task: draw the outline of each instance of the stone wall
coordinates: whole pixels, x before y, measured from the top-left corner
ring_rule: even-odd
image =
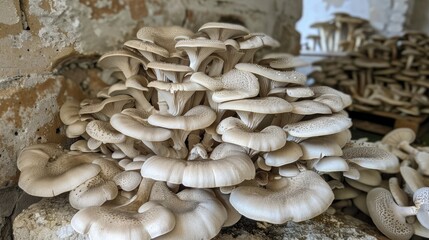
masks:
[[[301,16],[302,8],[301,0],[144,0],[1,0],[0,5],[0,201],[8,204],[0,204],[0,239],[9,239],[11,220],[22,208],[37,200],[22,193],[16,186],[19,175],[16,166],[16,160],[19,150],[28,145],[41,142],[52,142],[67,143],[57,114],[61,105],[67,98],[80,99],[95,92],[104,86],[100,79],[101,74],[95,63],[99,55],[107,51],[119,48],[123,42],[133,37],[138,29],[143,26],[180,25],[196,30],[204,23],[210,21],[219,21],[239,23],[244,25],[254,32],[264,32],[277,38],[282,45],[280,50],[297,54],[299,50],[299,34],[295,29],[295,24]]]

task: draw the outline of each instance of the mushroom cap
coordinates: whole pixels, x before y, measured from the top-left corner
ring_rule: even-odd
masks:
[[[346,94],[342,92],[327,86],[313,86],[309,88],[314,92],[314,97],[316,98],[324,94],[332,94],[340,96],[342,100],[345,107],[349,106],[352,104],[352,100],[351,96]]]
[[[291,83],[299,85],[305,85],[306,81],[306,75],[299,72],[293,71],[282,71],[276,70],[262,66],[257,64],[249,63],[239,63],[235,65],[235,68],[239,70],[244,71],[250,72],[257,75],[262,76],[274,81],[278,82],[287,83]]]
[[[293,102],[291,104],[293,107],[292,113],[303,115],[322,114],[332,114],[332,111],[330,107],[324,103],[312,100],[303,100],[299,101]]]
[[[374,223],[380,231],[390,239],[406,240],[411,238],[414,232],[412,225],[407,223],[404,217],[398,214],[398,207],[394,201],[392,194],[388,190],[381,188],[375,188],[368,193],[367,198],[367,205],[370,216]]]
[[[241,99],[254,97],[259,94],[259,83],[257,77],[250,73],[245,71],[241,71],[236,69],[233,69],[222,75],[221,80],[223,84],[222,90],[217,91],[213,93],[212,97],[213,101],[220,103],[228,101]]]
[[[398,178],[394,177],[391,177],[388,182],[389,182],[389,189],[396,203],[400,206],[408,206],[408,201],[409,203],[408,196],[404,190],[400,186]]]
[[[94,120],[90,122],[89,122],[86,127],[86,131],[89,136],[98,141],[105,143],[121,143],[125,141],[126,140],[126,136],[114,129],[110,124],[110,123],[98,120]]]
[[[134,101],[134,98],[130,96],[126,95],[117,95],[104,99],[102,102],[94,103],[88,105],[82,106],[80,110],[79,109],[79,114],[81,115],[94,113],[102,111],[107,105],[112,103],[123,102],[124,104],[128,102]]]
[[[209,127],[216,119],[216,114],[211,108],[207,106],[200,105],[195,107],[194,107],[188,111],[182,116],[176,116],[156,114],[149,116],[148,121],[151,125],[165,128],[170,129],[180,129],[188,131],[203,129]]]
[[[190,78],[190,81],[198,84],[212,91],[218,91],[222,89],[223,88],[223,84],[221,80],[213,78],[207,75],[203,72],[196,72],[192,74]]]
[[[101,207],[90,207],[81,210],[74,215],[71,221],[71,225],[76,232],[89,235],[92,240],[102,240],[107,239],[111,240],[134,239],[152,239],[170,232],[174,227],[176,223],[175,218],[172,212],[161,206],[154,206],[138,213],[126,211],[119,208]]]
[[[232,39],[241,37],[246,35],[250,33],[248,29],[241,25],[228,23],[218,22],[208,22],[210,23],[206,23],[199,28],[198,32],[203,32],[207,34],[212,39],[214,39],[224,41],[228,39],[233,38]]]
[[[71,190],[75,188],[81,184],[97,175],[101,171],[100,166],[90,163],[96,158],[100,158],[101,155],[94,153],[67,152],[61,149],[56,144],[38,144],[23,149],[19,155],[17,161],[18,168],[21,172],[18,184],[24,191],[33,196],[46,197],[52,197]]]
[[[184,39],[186,40],[181,40],[177,42],[175,46],[177,48],[175,49],[185,50],[188,48],[200,48],[218,50],[226,50],[226,46],[225,45],[222,41],[210,39]]]
[[[423,178],[420,173],[417,172],[414,168],[407,166],[401,166],[400,168],[400,172],[402,177],[407,185],[411,190],[412,192],[416,192],[419,189],[425,187],[424,179]]]
[[[66,125],[70,125],[78,121],[80,121],[79,110],[80,109],[79,102],[75,100],[68,100],[61,106],[60,111],[60,118],[62,122]]]
[[[412,130],[408,128],[396,128],[384,136],[382,140],[380,141],[384,144],[386,144],[395,148],[397,148],[399,144],[400,143],[404,141],[410,144],[411,143],[415,141],[416,135],[413,130]]]
[[[332,191],[328,184],[316,173],[312,171],[305,171],[300,173],[296,176],[291,178],[282,178],[267,184],[265,188],[246,186],[239,186],[232,191],[230,198],[230,202],[239,213],[249,218],[259,221],[263,221],[271,223],[280,224],[290,220],[296,222],[304,221],[314,217],[326,211],[329,206],[332,202],[334,198]]]
[[[170,191],[165,183],[160,182],[156,182],[153,187],[149,199],[150,201],[144,204],[138,211],[152,206],[161,205],[168,209],[174,214],[176,221],[174,228],[171,232],[157,238],[161,240],[190,239],[210,239],[216,236],[220,231],[227,218],[227,212],[225,208],[212,191],[207,189],[185,189],[176,194]]]
[[[230,117],[221,121],[217,127],[216,132],[222,136],[222,141],[250,148],[258,151],[262,151],[266,152],[273,151],[279,149],[285,145],[287,135],[280,127],[276,126],[269,126],[263,129],[259,132],[254,132],[248,127],[240,120],[234,117]]]
[[[188,66],[180,64],[171,63],[165,62],[156,61],[152,61],[147,64],[147,68],[161,70],[161,71],[176,72],[186,73],[189,72],[193,72],[193,69]],[[161,80],[163,79],[158,79]]]
[[[377,147],[352,147],[343,149],[343,158],[347,160],[365,168],[379,170],[388,173],[397,173],[399,169],[399,161],[397,157],[391,153]]]
[[[77,209],[81,209],[94,206],[100,206],[107,201],[115,198],[118,193],[118,189],[114,181],[104,179],[99,175],[98,175],[86,181],[74,189],[69,193],[69,202],[73,208]]]
[[[242,147],[234,146],[224,143],[216,147],[209,159],[202,159],[188,160],[176,159],[158,156],[150,157],[143,165],[141,171],[143,177],[154,179],[158,181],[165,181],[170,183],[181,184],[185,186],[199,188],[209,188],[235,185],[240,183],[245,180],[253,179],[255,175],[255,168],[253,163],[247,154],[241,151]],[[219,153],[220,150],[225,150],[225,153]]]
[[[175,45],[176,43],[175,38],[180,37],[178,36],[188,38],[194,35],[194,33],[188,29],[178,26],[151,27],[146,26],[142,28],[137,32],[137,38],[146,42],[150,42],[155,44],[167,50],[172,56],[172,53],[176,52]]]
[[[289,112],[292,110],[292,105],[288,102],[281,98],[275,97],[262,97],[264,98],[247,99],[237,100],[219,104],[217,108],[227,110],[242,111],[255,113],[268,114],[276,114],[280,113]]]
[[[340,172],[348,171],[349,167],[347,163],[342,157],[334,156],[330,156],[328,157],[324,157],[317,162],[314,166],[314,170],[315,169],[319,172],[337,172],[342,171]]]
[[[346,116],[337,113],[330,116],[325,116],[314,118],[315,119],[306,120],[294,123],[286,124],[283,128],[286,132],[293,136],[298,137],[312,137],[328,135],[338,133],[347,129],[351,127],[352,124],[351,119]]]
[[[429,204],[422,204],[419,208],[417,214],[416,213],[417,218],[421,225],[428,229],[429,229]]]
[[[336,142],[330,141],[325,141],[324,139],[310,138],[299,143],[303,153],[303,156],[299,159],[304,160],[319,159],[324,157],[327,156],[341,156],[343,152],[342,152],[341,148]]]
[[[140,173],[135,171],[124,171],[115,175],[112,179],[122,190],[127,191],[131,191],[135,189],[140,185],[142,178]],[[140,163],[143,164],[143,162]]]
[[[144,52],[148,52],[153,53],[162,57],[167,58],[170,56],[168,50],[162,47],[150,42],[140,41],[142,40],[137,40],[133,39],[125,42],[124,45],[125,46]]]
[[[278,167],[291,163],[296,162],[303,154],[302,150],[298,143],[292,142],[293,141],[288,141],[283,147],[277,150],[264,153],[265,163],[269,166]]]
[[[158,127],[151,126],[147,121],[140,121],[128,115],[121,113],[117,113],[112,116],[110,120],[110,124],[114,129],[123,134],[139,140],[146,141],[156,141],[154,142],[164,141],[170,138],[172,134],[171,130]]]

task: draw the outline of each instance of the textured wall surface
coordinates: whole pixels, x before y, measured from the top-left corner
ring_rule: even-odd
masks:
[[[302,8],[301,0],[127,0],[0,0],[0,202],[7,200],[9,204],[0,204],[0,239],[9,239],[12,219],[25,204],[17,205],[20,198],[24,202],[31,202],[24,199],[16,186],[19,175],[16,166],[17,153],[24,147],[38,142],[66,142],[58,115],[61,104],[68,98],[82,98],[86,95],[94,93],[103,86],[100,70],[95,66],[97,56],[107,51],[119,48],[124,41],[131,39],[141,26],[181,25],[196,30],[204,23],[210,21],[219,21],[241,23],[254,32],[264,32],[277,38],[282,44],[280,50],[297,54],[299,50],[299,35],[295,28],[295,24],[301,16]]]

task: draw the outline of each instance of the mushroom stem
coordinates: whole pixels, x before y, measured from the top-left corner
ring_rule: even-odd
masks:
[[[401,141],[403,142],[399,143],[398,147],[402,150],[410,154],[415,155],[418,153],[418,150],[410,145],[408,142],[404,141]]]
[[[404,217],[413,216],[415,216],[416,215],[418,210],[417,207],[414,206],[400,207],[398,205],[397,209],[398,213]]]
[[[145,203],[149,200],[149,197],[151,193],[152,188],[155,182],[153,179],[147,178],[142,178],[142,180],[137,191],[136,195],[127,203],[118,207],[122,209],[123,210],[137,212],[138,209]]]

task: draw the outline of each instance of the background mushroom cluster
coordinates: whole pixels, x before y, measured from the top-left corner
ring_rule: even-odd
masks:
[[[272,53],[257,59],[256,51],[264,47],[276,47],[280,43],[263,33],[251,33],[243,26],[224,23],[206,23],[195,33],[180,27],[144,27],[137,32],[137,39],[126,42],[121,50],[110,52],[100,58],[99,65],[109,72],[108,87],[100,91],[95,99],[86,99],[80,102],[70,100],[61,107],[60,116],[66,127],[67,137],[77,140],[66,150],[54,144],[40,144],[27,147],[19,154],[18,167],[21,171],[19,186],[28,193],[37,196],[50,197],[69,192],[70,205],[79,210],[70,223],[77,232],[88,235],[93,239],[194,239],[210,239],[217,235],[222,227],[232,226],[243,216],[256,220],[279,224],[288,221],[304,221],[325,212],[335,199],[339,200],[353,190],[343,187],[351,181],[361,185],[378,186],[379,182],[368,182],[367,175],[384,173],[395,174],[399,172],[399,160],[395,155],[375,145],[349,141],[351,121],[343,109],[351,104],[351,97],[327,86],[306,87],[306,75],[292,69],[305,63],[286,54]]]
[[[324,53],[341,52],[353,51],[359,48],[363,42],[367,40],[369,36],[375,34],[375,29],[369,24],[368,20],[364,19],[341,12],[336,12],[331,20],[324,22],[315,22],[310,27],[318,30],[318,35],[308,35],[306,38],[310,41],[306,43],[306,48],[312,52],[320,52]]]
[[[403,36],[386,38],[378,35],[374,35],[355,52],[351,52],[342,57],[328,58],[314,63],[321,68],[310,75],[320,84],[330,86],[350,94],[354,100],[353,108],[364,111],[370,111],[377,110],[415,116],[429,113],[429,81],[427,77],[429,74],[429,59],[427,53],[427,49],[429,49],[429,39],[424,33],[416,32],[407,32]]]

